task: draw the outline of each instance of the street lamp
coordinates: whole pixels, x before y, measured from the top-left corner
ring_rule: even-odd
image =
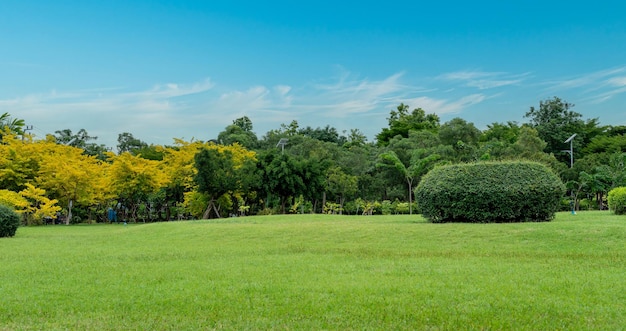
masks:
[[[565,150],[563,151],[570,154],[570,168],[574,167],[573,166],[574,161],[573,146],[573,139],[578,135],[575,133],[564,142],[565,143],[570,143],[570,150]]]
[[[570,154],[570,168],[574,167],[573,166],[574,161],[573,146],[573,139],[578,135],[575,133],[567,139],[564,143],[570,143],[570,150],[564,150],[564,152],[566,152]],[[572,190],[571,194],[571,198],[570,202],[572,210],[571,211],[572,215],[576,215],[575,208],[574,193]]]
[[[288,143],[288,139],[286,138],[281,138],[277,144],[276,147],[281,146],[282,150],[283,155],[284,153],[284,146]]]

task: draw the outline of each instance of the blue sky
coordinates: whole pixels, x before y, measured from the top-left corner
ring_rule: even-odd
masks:
[[[148,143],[171,144],[174,138],[207,140],[214,138],[237,117],[249,116],[259,137],[296,119],[302,127],[333,126],[340,131],[358,128],[371,139],[387,125],[388,112],[402,102],[440,115],[442,123],[459,116],[483,129],[492,122],[523,121],[526,110],[555,95],[576,105],[574,109],[587,119],[599,117],[601,124],[626,125],[626,3],[615,1],[578,2],[564,1],[361,1],[357,2],[323,1],[90,1],[4,0],[0,2],[0,113],[8,112],[14,117],[25,119],[37,137],[67,128],[75,132],[84,128],[100,142],[114,148],[118,133],[129,132]]]

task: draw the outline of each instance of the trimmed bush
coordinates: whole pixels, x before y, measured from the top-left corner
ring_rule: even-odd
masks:
[[[433,222],[474,222],[478,223],[505,222],[550,221],[558,210],[566,188],[561,180],[547,167],[540,163],[525,161],[515,162],[487,162],[449,165],[437,167],[425,175],[416,189],[416,200],[424,217]]]
[[[12,237],[15,235],[16,231],[19,226],[20,222],[20,218],[18,214],[11,208],[7,206],[0,204],[0,237]]]
[[[626,187],[619,187],[611,190],[608,194],[608,201],[609,209],[612,210],[616,214],[621,215],[626,214]]]

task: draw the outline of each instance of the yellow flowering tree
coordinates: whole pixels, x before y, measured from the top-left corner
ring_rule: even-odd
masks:
[[[138,209],[142,203],[146,203],[150,195],[155,193],[167,185],[170,180],[161,166],[161,161],[150,160],[135,156],[128,152],[117,155],[110,154],[109,157],[111,164],[108,170],[108,176],[110,183],[111,192],[117,197],[119,202],[126,208],[128,212],[124,211],[125,215],[136,221],[138,217]]]
[[[33,145],[38,145],[41,158],[38,175],[36,179],[38,187],[45,189],[52,196],[57,198],[63,205],[67,206],[66,225],[72,221],[72,209],[75,204],[87,207],[104,202],[109,196],[106,174],[107,165],[93,156],[87,156],[81,148],[58,144],[51,141],[41,141]]]
[[[6,189],[17,192],[23,189],[26,183],[32,182],[36,177],[39,170],[39,166],[41,162],[41,154],[38,144],[33,144],[30,138],[24,141],[13,134],[4,134],[0,144],[0,187]]]
[[[35,224],[39,224],[43,221],[44,217],[54,217],[56,213],[60,211],[62,208],[56,205],[58,201],[55,199],[50,199],[46,197],[46,191],[36,187],[31,184],[26,184],[26,188],[19,193],[28,203],[24,211],[26,218],[27,224],[31,225]]]
[[[20,213],[24,212],[29,205],[28,201],[23,197],[20,193],[5,189],[1,189],[0,192],[0,204],[13,208],[16,212]]]

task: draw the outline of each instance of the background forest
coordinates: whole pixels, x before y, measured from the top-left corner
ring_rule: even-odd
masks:
[[[213,139],[208,141],[174,139],[171,146],[151,145],[126,132],[119,134],[117,150],[101,144],[84,129],[74,133],[67,128],[41,138],[30,135],[23,119],[15,119],[6,113],[0,117],[2,128],[0,150],[0,203],[11,205],[22,214],[25,224],[34,225],[56,220],[67,223],[120,221],[145,222],[282,213],[401,214],[419,213],[419,206],[413,202],[413,192],[423,175],[438,165],[489,160],[533,160],[547,165],[557,173],[566,185],[569,192],[563,198],[563,209],[606,209],[606,195],[612,188],[626,185],[626,126],[601,125],[599,118],[585,119],[565,100],[556,97],[539,102],[538,108],[532,107],[525,114],[526,122],[491,123],[482,131],[460,117],[441,124],[438,115],[402,104],[390,111],[387,124],[371,143],[358,128],[341,133],[331,126],[312,128],[292,121],[258,138],[248,117],[237,118]]]

